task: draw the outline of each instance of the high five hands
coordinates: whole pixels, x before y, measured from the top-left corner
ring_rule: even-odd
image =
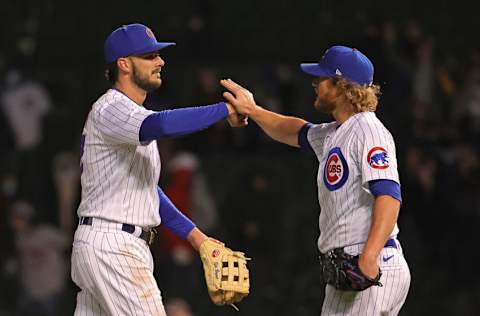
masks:
[[[226,103],[227,105],[229,116],[228,114],[227,120],[230,126],[235,128],[236,127],[243,127],[247,125],[248,125],[248,116],[244,115],[241,114],[236,111],[235,107],[230,104],[231,103]]]
[[[238,113],[247,117],[252,116],[258,107],[255,102],[253,95],[250,91],[230,79],[224,79],[220,81],[221,85],[229,91],[223,93],[223,95],[227,101],[231,104]]]
[[[242,111],[242,107],[239,108],[238,104],[242,102],[235,97],[229,92],[224,92],[223,95],[227,101],[228,115],[227,120],[231,127],[242,127],[248,125],[248,111]],[[220,82],[224,87],[233,92],[237,96],[243,95],[244,91],[246,91],[251,94],[251,93],[244,89],[239,85],[229,79],[225,80],[220,80]]]

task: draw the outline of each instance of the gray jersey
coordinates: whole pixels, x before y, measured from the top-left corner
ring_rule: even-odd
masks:
[[[156,140],[142,145],[139,139],[139,130],[144,119],[154,112],[150,111],[139,105],[117,90],[110,89],[94,103],[85,124],[82,137],[81,172],[82,197],[78,210],[78,216],[100,218],[120,223],[124,223],[144,227],[152,227],[160,225],[159,206],[159,199],[156,188],[159,178],[161,165]]]
[[[374,198],[369,189],[369,181],[379,179],[388,179],[400,183],[398,174],[394,140],[391,134],[379,120],[373,112],[363,112],[355,115],[339,126],[336,122],[316,125],[309,129],[307,138],[319,161],[318,179],[318,195],[321,211],[319,220],[320,236],[318,240],[318,246],[321,253],[332,249],[366,242],[371,225]],[[396,224],[391,234],[393,238],[398,232],[398,228]]]

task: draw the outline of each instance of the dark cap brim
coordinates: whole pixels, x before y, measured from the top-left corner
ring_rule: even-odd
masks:
[[[300,63],[300,68],[306,73],[314,76],[321,77],[334,77],[336,73],[332,73],[330,70],[323,66],[318,63],[302,63],[301,65]]]
[[[144,54],[158,51],[164,48],[175,45],[177,44],[173,42],[158,42],[155,44],[135,52],[136,55]]]
[[[156,42],[155,44],[147,46],[132,52],[129,52],[128,55],[126,54],[115,56],[110,56],[110,58],[106,60],[107,64],[111,63],[115,61],[119,58],[135,55],[141,55],[154,52],[161,50],[166,47],[176,45],[176,43],[172,42]]]

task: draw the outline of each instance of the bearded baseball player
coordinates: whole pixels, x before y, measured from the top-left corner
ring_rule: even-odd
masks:
[[[322,315],[397,315],[407,297],[410,283],[410,272],[397,236],[399,231],[396,223],[402,201],[398,174],[394,138],[375,115],[380,87],[373,84],[374,67],[366,56],[354,48],[342,46],[333,46],[327,50],[318,63],[301,64],[301,69],[314,77],[313,86],[316,93],[315,108],[334,116],[335,122],[320,124],[312,124],[296,117],[285,116],[268,111],[257,105],[251,92],[229,79],[220,82],[228,91],[223,96],[241,113],[251,118],[273,139],[315,154],[319,162],[317,182],[318,186],[318,197],[321,210],[319,220],[320,235],[318,241],[322,276],[326,284]]]
[[[221,102],[211,105],[156,112],[145,109],[142,105],[149,91],[159,88],[162,82],[161,71],[165,63],[158,53],[162,49],[175,43],[158,42],[150,29],[143,24],[129,24],[121,27],[112,32],[105,41],[105,60],[108,66],[107,75],[113,86],[93,104],[83,130],[80,159],[82,198],[78,209],[79,223],[73,242],[71,269],[72,278],[81,290],[78,294],[75,315],[166,315],[160,291],[153,275],[153,261],[149,246],[155,239],[154,227],[161,224],[182,238],[187,239],[199,253],[203,264],[208,291],[213,302],[218,305],[237,303],[249,293],[249,276],[244,255],[240,252],[233,252],[222,243],[206,236],[186,217],[176,208],[157,185],[159,179],[161,163],[156,143],[157,139],[188,134],[204,129],[216,122],[226,118],[233,127],[247,125],[246,119],[235,113],[231,105]]]

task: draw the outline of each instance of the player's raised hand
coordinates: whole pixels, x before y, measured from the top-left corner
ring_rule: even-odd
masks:
[[[257,108],[257,106],[252,93],[248,90],[243,87],[230,79],[224,79],[219,82],[229,91],[223,93],[223,95],[227,101],[233,105],[238,113],[248,116],[250,116],[254,113]]]
[[[227,103],[226,102],[229,113],[229,117],[228,115],[227,120],[228,122],[231,127],[243,127],[248,125],[248,116],[241,114],[236,111],[235,107],[230,104],[231,103]]]

